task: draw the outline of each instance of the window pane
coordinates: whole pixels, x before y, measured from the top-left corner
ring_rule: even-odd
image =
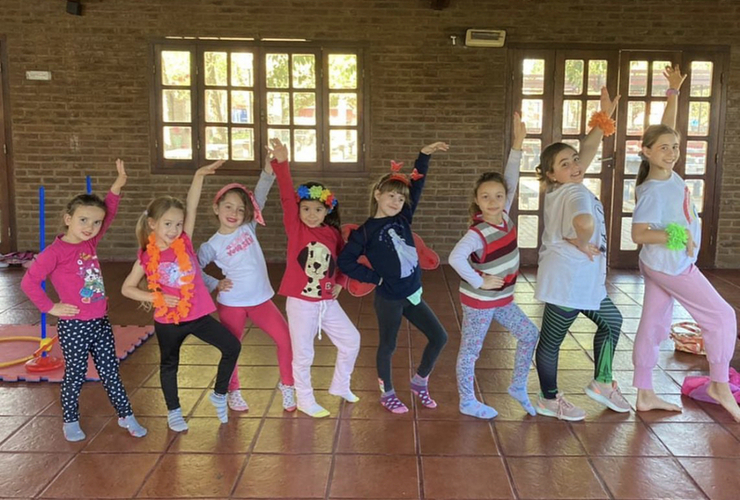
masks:
[[[206,127],[206,159],[210,160],[227,159],[229,158],[228,144],[228,127]]]
[[[641,161],[639,154],[641,150],[641,141],[635,140],[626,141],[625,148],[626,153],[625,162],[625,174],[632,175],[637,175]]]
[[[358,158],[357,147],[357,130],[330,130],[330,162],[356,162]]]
[[[536,178],[528,177],[522,177],[520,180],[518,206],[520,210],[531,210],[535,211],[539,209],[540,182]]]
[[[215,123],[226,123],[228,119],[227,104],[227,90],[205,90],[205,100],[206,122]]]
[[[205,52],[204,55],[205,79],[205,84],[210,85],[227,86],[227,52]]]
[[[536,167],[539,163],[541,150],[541,139],[526,139],[523,141],[522,154],[522,159],[520,167],[520,171],[534,172]]]
[[[580,134],[581,130],[581,100],[565,100],[563,104],[563,116],[562,133],[571,135],[576,134]]]
[[[254,131],[250,128],[231,128],[232,150],[232,160],[251,161],[255,160],[254,153]]]
[[[685,181],[691,195],[692,201],[694,204],[697,212],[703,212],[704,200],[704,181],[699,179],[688,179]]]
[[[665,109],[666,105],[666,101],[651,101],[650,106],[649,125],[657,125],[661,124],[663,113]]]
[[[191,84],[191,77],[190,73],[191,69],[190,52],[186,51],[162,51],[161,54],[162,85],[187,86]]]
[[[637,245],[633,242],[631,234],[632,228],[632,217],[622,217],[622,223],[620,239],[620,250],[625,251],[631,251],[637,249]]]
[[[627,120],[627,135],[642,135],[644,129],[645,109],[645,101],[632,101],[628,103]]]
[[[329,62],[329,89],[357,89],[357,56],[354,54],[329,54],[328,58]]]
[[[166,127],[163,127],[164,159],[192,159],[192,132],[191,127]]]
[[[231,86],[239,86],[252,87],[254,84],[254,55],[249,52],[231,52]]]
[[[588,173],[595,174],[600,173],[602,168],[603,148],[603,141],[599,143],[596,155],[588,167]]]
[[[231,117],[232,123],[249,124],[254,123],[253,110],[253,91],[231,91]]]
[[[533,134],[538,134],[542,132],[542,105],[543,101],[540,99],[522,99],[522,118],[524,119],[528,133]]]
[[[623,189],[622,212],[632,213],[634,211],[635,203],[635,195],[636,179],[625,179]]]
[[[691,63],[691,74],[690,97],[707,97],[711,96],[712,77],[713,67],[713,63],[708,61],[695,61]]]
[[[629,82],[629,90],[628,92],[629,96],[642,96],[646,95],[647,85],[647,77],[648,61],[633,61],[630,63]]]
[[[312,92],[297,92],[293,94],[293,104],[294,124],[299,125],[316,125],[316,94]]]
[[[583,183],[596,197],[601,198],[601,179],[595,178],[585,178]]]
[[[163,122],[190,122],[192,118],[191,111],[191,94],[190,90],[166,90],[162,90],[163,118]]]
[[[653,61],[652,66],[652,85],[651,96],[664,96],[666,91],[668,88],[668,81],[663,74],[666,67],[672,66],[671,61]]]
[[[524,59],[522,67],[523,74],[522,77],[522,95],[541,95],[544,91],[544,81],[545,61],[542,59]]]
[[[707,150],[707,142],[703,141],[687,141],[687,145],[685,167],[685,174],[704,174],[706,170]]]
[[[267,129],[268,138],[278,138],[287,147],[289,154],[289,161],[292,157],[291,136],[289,129]]]
[[[588,87],[588,95],[600,95],[601,88],[606,85],[607,69],[608,65],[606,60],[589,60]]]
[[[266,84],[268,88],[289,88],[289,79],[288,54],[266,54]]]
[[[267,123],[271,125],[290,125],[290,103],[289,98],[290,94],[287,92],[267,92]]]
[[[538,238],[538,215],[518,215],[517,228],[518,246],[521,248],[537,248]]]
[[[331,93],[329,97],[330,103],[330,114],[329,121],[330,125],[357,125],[357,94],[353,93]]]
[[[312,129],[307,130],[303,129],[294,130],[295,144],[295,162],[317,162],[317,149],[316,130]]]
[[[565,62],[564,95],[581,95],[583,91],[584,61],[582,60],[566,60]]]
[[[689,122],[688,131],[689,135],[699,135],[704,136],[708,135],[710,107],[710,103],[706,102],[691,102],[689,112]]]
[[[316,88],[316,69],[315,56],[312,54],[295,54],[292,56],[293,72],[293,87],[297,88],[312,89]]]

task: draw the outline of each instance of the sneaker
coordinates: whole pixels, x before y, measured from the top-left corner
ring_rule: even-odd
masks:
[[[558,394],[555,399],[546,399],[540,394],[535,408],[538,415],[558,418],[559,420],[573,421],[580,421],[585,419],[586,413],[583,409],[579,408],[567,401],[562,394]]]
[[[282,404],[285,411],[292,412],[296,410],[297,406],[294,386],[290,386],[279,383],[278,386],[282,394]]]
[[[593,379],[585,389],[585,393],[591,398],[597,402],[604,405],[615,412],[626,413],[630,411],[631,407],[629,403],[624,397],[621,392],[616,381],[612,381],[611,388],[604,390],[604,384],[599,383]]]
[[[245,412],[249,410],[248,404],[243,398],[239,390],[228,391],[227,399],[228,405],[231,410],[239,412]]]

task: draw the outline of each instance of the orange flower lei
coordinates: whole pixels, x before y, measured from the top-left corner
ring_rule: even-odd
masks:
[[[615,120],[611,119],[605,112],[601,111],[599,112],[595,112],[591,117],[588,126],[592,128],[596,127],[600,128],[603,132],[605,137],[608,137],[614,134],[616,129],[615,124]]]
[[[146,266],[148,289],[152,291],[154,296],[155,317],[171,320],[174,324],[179,324],[181,318],[186,317],[192,305],[189,300],[193,297],[194,284],[192,282],[194,274],[185,277],[185,274],[192,270],[192,263],[186,251],[184,241],[179,237],[171,246],[174,251],[182,280],[186,282],[180,289],[181,297],[176,307],[170,308],[166,305],[159,283],[160,276],[159,267],[161,253],[156,244],[156,236],[152,233],[149,238],[146,250],[149,256],[149,260]]]

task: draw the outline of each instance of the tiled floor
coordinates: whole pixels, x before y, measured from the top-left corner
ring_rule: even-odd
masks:
[[[240,358],[242,383],[251,409],[247,414],[231,413],[230,423],[221,427],[205,397],[214,378],[217,351],[191,338],[183,348],[180,380],[182,407],[189,416],[190,431],[180,435],[168,431],[158,376],[156,339],[150,340],[122,363],[121,370],[136,413],[150,434],[143,439],[133,439],[118,427],[99,383],[86,384],[81,401],[82,425],[89,438],[82,443],[68,443],[62,438],[58,385],[0,383],[0,498],[268,498],[481,499],[504,498],[541,499],[701,499],[734,500],[740,497],[740,428],[715,406],[681,398],[679,385],[685,375],[707,369],[704,358],[673,352],[669,342],[664,344],[656,377],[656,390],[685,407],[684,413],[615,414],[599,407],[582,393],[593,368],[590,346],[593,328],[586,319],[577,320],[562,349],[560,385],[573,402],[588,410],[586,423],[566,423],[527,415],[506,393],[515,343],[494,324],[478,363],[478,387],[485,401],[500,412],[495,422],[483,422],[458,414],[454,367],[459,341],[460,311],[455,273],[448,267],[424,274],[424,295],[449,331],[450,340],[432,377],[430,389],[441,406],[435,410],[414,408],[407,415],[393,416],[379,406],[374,360],[377,338],[372,302],[343,295],[341,301],[364,335],[352,385],[362,401],[352,406],[327,395],[335,352],[326,337],[317,344],[314,383],[320,400],[333,414],[323,421],[283,412],[276,388],[278,373],[270,339],[257,329],[249,332]],[[609,293],[625,315],[624,332],[615,362],[616,376],[633,405],[636,392],[631,387],[631,348],[640,313],[643,287],[640,277],[628,272],[610,273]],[[0,324],[39,322],[39,314],[19,293],[20,269],[0,269]],[[111,302],[111,320],[116,324],[149,324],[150,316],[117,292],[129,265],[108,263],[103,267]],[[423,336],[404,325],[394,360],[395,376],[402,400],[410,402],[408,375],[424,344]],[[709,272],[712,282],[733,305],[740,306],[740,271]],[[539,324],[542,308],[533,298],[533,272],[525,272],[517,287],[517,302]],[[528,387],[533,395],[538,388],[534,370]],[[271,266],[271,274],[277,279],[283,266]],[[675,319],[687,318],[686,312],[677,307]]]

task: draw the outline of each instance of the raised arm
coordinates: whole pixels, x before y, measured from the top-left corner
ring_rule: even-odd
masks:
[[[192,240],[192,236],[197,215],[197,210],[201,194],[205,176],[214,174],[216,170],[226,161],[220,160],[198,169],[194,175],[187,197],[186,206],[186,212],[183,230]]]
[[[279,190],[281,206],[283,213],[283,220],[286,231],[291,227],[295,227],[300,224],[299,209],[294,189],[293,182],[288,161],[288,154],[287,147],[280,142],[280,139],[270,139],[270,146],[267,147],[269,154],[273,157],[271,165],[277,180]]]
[[[110,189],[104,200],[106,207],[106,214],[101,229],[96,236],[92,239],[94,245],[100,241],[114,220],[117,213],[120,200],[120,195],[122,187],[126,184],[127,178],[123,161],[119,159],[116,160],[117,177]]]
[[[599,126],[594,126],[584,139],[581,140],[579,151],[580,163],[583,168],[587,169],[592,162],[598,151],[599,146],[604,136],[604,130]],[[620,95],[617,95],[613,100],[609,95],[608,91],[606,87],[602,87],[600,101],[600,112],[604,112],[607,118],[611,118],[616,110]]]
[[[681,74],[679,65],[677,64],[673,67],[668,66],[664,69],[663,74],[668,81],[669,87],[666,93],[667,97],[667,101],[662,118],[661,124],[673,128],[675,131],[677,116],[677,104],[680,88],[686,78],[685,74]]]
[[[422,148],[414,166],[414,171],[411,175],[410,197],[408,205],[405,205],[402,213],[410,220],[411,220],[420,200],[425,183],[431,157],[432,154],[438,151],[446,151],[450,148],[446,143],[439,141],[427,145]],[[417,176],[414,174],[420,174]]]
[[[254,197],[261,211],[264,207],[268,194],[275,180],[275,175],[269,156],[266,159],[264,168],[254,189]]]
[[[512,130],[512,148],[510,152],[504,172],[504,176],[507,186],[507,196],[505,210],[509,212],[517,189],[522,156],[522,150],[523,142],[526,136],[526,126],[518,112],[515,112],[513,117]]]

